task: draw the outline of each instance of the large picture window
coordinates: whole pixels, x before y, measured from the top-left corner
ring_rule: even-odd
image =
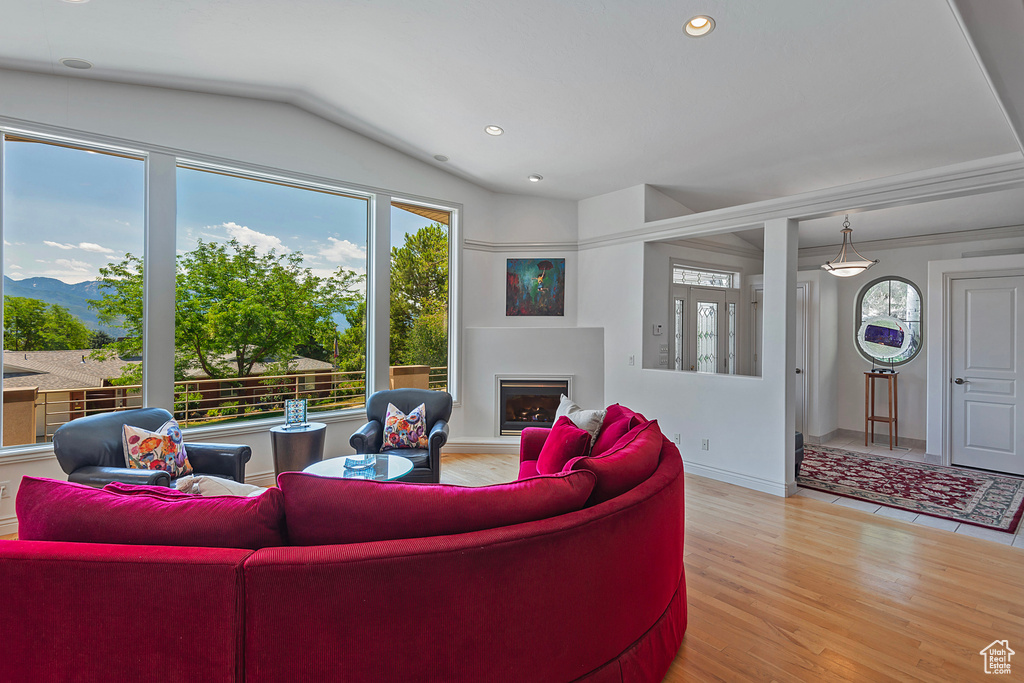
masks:
[[[145,395],[152,406],[167,402],[184,428],[230,425],[261,418],[281,418],[284,399],[306,398],[310,414],[359,410],[368,392],[389,384],[452,391],[452,232],[457,210],[415,200],[392,200],[390,214],[371,213],[374,199],[393,196],[388,191],[356,190],[326,180],[181,158],[163,150],[129,151],[48,136],[3,131],[2,148],[4,343],[4,446],[27,446],[48,441],[61,424],[86,415],[141,406]],[[390,245],[390,291],[376,291],[367,285],[373,245]],[[367,325],[368,296],[376,297],[373,312],[390,316],[390,335],[375,337]],[[390,355],[391,374],[367,383],[368,360]],[[173,305],[168,290],[173,266]],[[151,362],[143,373],[143,350]]]
[[[365,405],[366,335],[361,312],[365,312],[368,214],[368,198],[335,190],[311,187],[183,166],[177,170],[177,252],[175,334],[176,414],[185,427],[281,415],[284,399],[306,398],[310,414]]]
[[[442,390],[448,390],[449,323],[450,212],[405,202],[393,202],[391,213],[391,265],[390,342],[391,386],[404,386]]]
[[[142,254],[144,237],[145,165],[143,157],[7,134],[3,139],[3,284],[4,306],[3,407],[5,447],[48,441],[56,428],[73,418],[141,405],[142,339],[123,341],[142,321],[142,287],[121,287],[123,280],[141,277],[141,261],[123,261],[126,254]],[[117,289],[121,304],[114,308],[103,303]]]

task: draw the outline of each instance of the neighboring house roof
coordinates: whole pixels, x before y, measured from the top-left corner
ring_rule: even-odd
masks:
[[[121,376],[122,368],[132,363],[116,357],[100,361],[90,357],[92,349],[57,351],[4,351],[3,378],[4,387],[12,388],[37,387],[42,390],[64,390],[101,387],[106,379]]]
[[[289,363],[288,374],[301,373],[307,373],[317,371],[330,371],[335,369],[331,363],[300,356],[294,356]],[[252,375],[259,375],[268,374],[272,362],[258,362],[253,365]],[[191,378],[201,379],[206,377],[202,370],[197,368],[185,373]],[[230,363],[233,367],[235,360],[234,354],[224,354],[219,361]]]
[[[11,388],[37,387],[41,390],[66,390],[103,387],[105,380],[120,377],[123,367],[139,362],[134,360],[127,361],[115,356],[104,360],[96,360],[91,357],[92,349],[58,351],[4,351],[3,376],[4,387]],[[333,370],[333,366],[329,363],[296,355],[290,364],[290,372],[296,373]],[[265,374],[268,364],[258,363],[253,367],[253,374]],[[204,377],[200,372],[195,372],[192,377]]]

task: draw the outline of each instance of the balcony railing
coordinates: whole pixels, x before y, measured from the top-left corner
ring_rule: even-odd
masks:
[[[182,427],[193,427],[278,416],[282,415],[285,399],[307,399],[309,413],[361,407],[365,405],[366,392],[365,371],[350,372],[319,372],[306,374],[268,375],[220,379],[193,379],[175,382],[174,415]],[[51,442],[54,430],[72,419],[89,415],[142,407],[141,384],[114,387],[88,388],[72,390],[42,390],[38,392],[37,407],[41,406],[42,440]],[[447,390],[447,367],[431,367],[428,384],[430,390]]]

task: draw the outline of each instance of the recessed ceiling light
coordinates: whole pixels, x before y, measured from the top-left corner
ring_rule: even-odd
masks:
[[[699,15],[692,18],[685,24],[684,29],[685,33],[692,37],[700,37],[706,35],[715,29],[715,21],[709,16],[703,15]]]
[[[449,161],[449,157],[441,154],[436,154],[433,158],[439,162],[445,162]]]
[[[528,177],[528,180],[532,182],[540,182],[544,177],[538,174],[533,174]]]
[[[485,127],[485,132],[490,135],[494,136],[498,136],[503,135],[504,131],[501,127],[494,125],[489,125]]]
[[[83,70],[92,68],[93,64],[85,60],[76,58],[63,58],[59,60],[61,64],[69,68]]]

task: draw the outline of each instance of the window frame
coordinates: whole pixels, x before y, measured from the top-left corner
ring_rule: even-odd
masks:
[[[0,236],[3,232],[4,137],[8,135],[109,154],[126,155],[142,159],[145,166],[145,190],[144,263],[146,274],[143,303],[145,312],[143,397],[147,404],[173,409],[173,337],[153,336],[151,326],[166,329],[169,320],[173,331],[174,309],[173,286],[168,296],[166,281],[168,272],[173,283],[176,252],[176,188],[174,173],[178,166],[247,177],[328,192],[367,197],[369,203],[367,255],[367,365],[366,396],[388,386],[389,301],[390,273],[381,265],[390,263],[390,209],[392,200],[449,211],[449,293],[448,388],[455,406],[461,406],[462,302],[462,204],[379,187],[167,147],[99,135],[43,124],[33,124],[27,129],[24,123],[0,116]],[[184,429],[189,438],[230,436],[258,433],[279,422],[281,418],[264,418],[244,422]],[[0,447],[0,464],[52,458],[52,442]],[[364,419],[364,407],[317,413],[317,420],[329,423]],[[159,283],[150,279],[151,271],[165,274]],[[376,309],[378,335],[374,333],[372,309]],[[167,358],[151,367],[150,358]],[[5,254],[0,242],[0,263]]]
[[[874,365],[888,365],[892,367],[902,366],[916,359],[925,346],[924,339],[925,326],[924,328],[925,303],[922,291],[914,282],[907,278],[895,275],[885,275],[870,281],[861,287],[855,300],[853,338],[855,348],[862,357]],[[866,295],[872,288],[880,283],[895,281],[907,284],[917,293],[921,306],[920,320],[915,321],[899,319],[906,323],[916,322],[919,328],[919,345],[908,358],[900,361],[876,358],[867,353],[862,347],[858,338],[860,329],[863,324],[863,302]]]

